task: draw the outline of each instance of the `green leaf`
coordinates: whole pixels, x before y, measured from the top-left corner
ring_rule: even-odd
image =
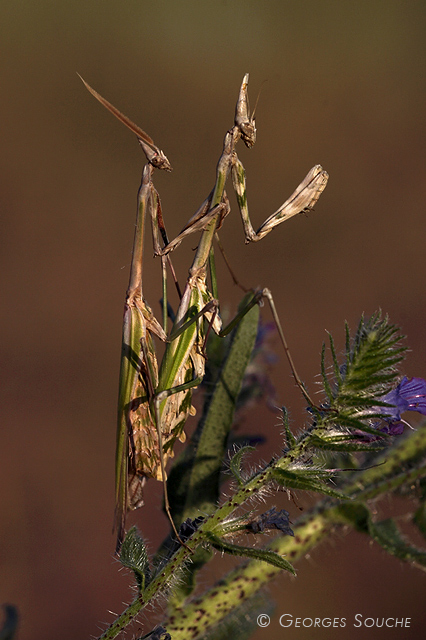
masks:
[[[302,470],[300,472],[290,471],[286,469],[275,468],[272,472],[272,475],[275,481],[287,488],[299,489],[300,490],[312,491],[340,499],[348,500],[348,496],[329,487],[321,481],[311,477]]]
[[[426,551],[419,549],[407,543],[397,527],[394,519],[388,519],[376,523],[370,522],[369,528],[371,537],[390,554],[395,556],[401,560],[415,564],[421,567],[426,567]]]
[[[363,451],[374,452],[381,451],[385,445],[381,443],[360,443],[358,436],[347,433],[345,434],[329,436],[326,435],[321,437],[314,433],[313,432],[311,442],[316,447],[322,450],[341,452],[350,452]]]
[[[223,536],[231,534],[234,534],[238,532],[247,531],[247,524],[250,519],[254,514],[254,510],[247,512],[244,515],[231,518],[226,520],[215,526],[214,530],[216,534]]]
[[[353,503],[339,506],[336,511],[358,531],[368,535],[380,545],[387,552],[403,561],[417,565],[420,567],[426,567],[426,551],[422,549],[418,549],[407,542],[402,535],[393,519],[388,519],[378,522],[374,522],[369,510],[363,503]]]
[[[417,431],[410,431],[405,436],[395,439],[392,447],[385,449],[381,455],[374,459],[374,465],[360,471],[351,478],[350,484],[346,488],[347,494],[359,497],[361,493],[362,499],[372,499],[384,493],[390,493],[394,491],[405,491],[411,493],[413,484],[426,476],[426,424],[422,424]]]
[[[329,334],[330,351],[331,353],[334,373],[336,382],[339,390],[343,382],[343,379],[341,374],[340,367],[338,360],[333,338],[331,334]]]
[[[214,391],[206,397],[203,414],[189,443],[182,454],[175,462],[169,475],[168,490],[172,514],[175,522],[182,522],[189,518],[194,518],[201,512],[205,514],[211,513],[215,510],[220,492],[220,478],[227,446],[228,437],[232,424],[236,403],[244,374],[256,340],[259,312],[257,303],[241,320],[232,333],[227,352],[222,358],[222,366],[212,387]],[[196,552],[189,569],[182,577],[173,597],[173,605],[179,607],[195,586],[195,574],[210,558],[210,552],[201,549]],[[157,554],[159,558],[168,552],[165,544]]]
[[[136,527],[134,525],[128,532],[123,542],[120,553],[120,557],[119,559],[122,565],[130,569],[134,572],[137,585],[142,593],[149,582],[150,576],[148,555],[142,538],[139,533]]]
[[[365,408],[369,406],[374,406],[373,398],[384,394],[391,386],[397,375],[395,365],[401,361],[406,348],[401,346],[400,342],[403,337],[396,326],[390,324],[386,316],[383,320],[379,313],[375,313],[369,320],[361,319],[354,340],[350,340],[349,331],[346,324],[346,361],[343,366],[339,366],[333,339],[330,335],[330,350],[336,386],[336,390],[333,394],[332,388],[325,375],[324,355],[321,364],[325,392],[328,397],[333,396],[331,403],[333,407],[342,407]]]
[[[240,486],[244,486],[244,480],[241,475],[241,465],[243,456],[252,451],[255,451],[255,447],[249,446],[245,446],[240,448],[231,459],[229,466],[230,470]]]
[[[288,413],[285,407],[281,407],[282,417],[283,422],[285,439],[287,447],[291,450],[295,447],[297,441],[295,437],[290,429],[289,424]]]
[[[319,467],[310,466],[306,466],[300,469],[300,474],[308,478],[312,477],[317,479],[330,480],[336,476],[337,474],[336,470],[332,470]],[[293,472],[293,469],[289,469],[288,472]],[[295,471],[299,474],[299,469]]]
[[[288,571],[294,575],[296,575],[294,567],[286,560],[281,556],[273,551],[265,549],[259,549],[251,547],[245,547],[229,543],[221,538],[218,537],[211,532],[206,532],[206,536],[210,544],[216,549],[222,552],[232,555],[240,556],[262,561],[284,570]]]
[[[173,518],[177,522],[182,522],[188,517],[193,518],[200,513],[213,513],[219,497],[219,481],[226,449],[228,436],[232,423],[236,403],[244,374],[254,346],[256,339],[259,311],[257,303],[242,319],[233,332],[228,351],[212,393],[206,399],[202,416],[195,432],[183,455],[174,464],[168,480],[169,496]]]

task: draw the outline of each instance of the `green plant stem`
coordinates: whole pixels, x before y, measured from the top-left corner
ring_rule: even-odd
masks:
[[[241,488],[200,525],[199,529],[186,541],[187,548],[181,547],[166,565],[161,566],[143,593],[137,597],[102,635],[98,640],[112,640],[145,608],[156,595],[167,592],[170,586],[191,555],[189,549],[194,550],[207,539],[206,533],[210,531],[220,535],[221,525],[241,505],[271,483],[275,469],[285,469],[307,450],[311,433],[283,456],[249,478]],[[217,623],[235,607],[241,604],[281,571],[277,568],[255,560],[237,568],[201,597],[173,611],[169,619],[163,624],[175,640],[188,637],[188,628],[191,628],[191,637],[196,638],[209,627]],[[356,478],[345,491],[348,499],[355,498],[357,502],[368,500],[397,489],[425,476],[426,428],[422,429],[401,441],[392,449],[379,458],[375,466],[357,473]],[[320,542],[336,528],[352,524],[342,514],[339,503],[326,498],[298,521],[294,529],[294,536],[277,537],[266,548],[286,557],[290,562],[296,562]]]
[[[210,628],[219,622],[229,613],[255,594],[268,582],[280,573],[280,569],[254,560],[236,568],[200,597],[172,611],[169,617],[163,624],[175,640],[185,640],[188,636],[188,629],[191,629],[191,639],[200,638]],[[357,480],[344,490],[348,497],[357,500],[349,503],[349,508],[367,500],[389,493],[403,486],[409,486],[426,475],[426,428],[423,427],[398,443],[393,449],[389,450],[378,460],[379,464],[373,467],[357,473]],[[308,513],[301,517],[294,528],[294,536],[277,537],[265,548],[284,556],[293,564],[302,558],[334,531],[347,525],[354,527],[355,523],[347,519],[339,504],[326,498]],[[413,466],[412,468],[401,469],[402,465]]]
[[[183,640],[188,638],[188,629],[191,629],[191,638],[199,637],[215,624],[253,595],[267,583],[281,572],[281,570],[259,561],[251,561],[246,564],[237,568],[228,574],[225,579],[219,581],[209,592],[187,604],[182,608],[173,612],[169,619],[163,623],[174,640]],[[304,518],[294,531],[294,537],[289,536],[276,538],[267,548],[281,555],[285,555],[287,559],[293,563],[302,557],[329,534],[334,525],[327,516],[327,512],[318,512]]]

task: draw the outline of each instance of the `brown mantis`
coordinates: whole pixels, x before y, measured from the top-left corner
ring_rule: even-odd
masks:
[[[328,175],[319,164],[311,170],[289,199],[254,232],[248,213],[244,169],[234,149],[240,137],[249,149],[257,138],[254,116],[249,113],[247,89],[249,77],[246,73],[240,89],[233,127],[226,133],[222,153],[217,166],[215,186],[209,196],[175,239],[168,243],[162,222],[160,200],[152,182],[153,168],[172,170],[169,161],[148,135],[83,81],[88,90],[136,135],[147,158],[138,195],[138,209],[129,286],[127,290],[124,315],[118,415],[116,459],[116,506],[117,550],[123,541],[126,512],[143,504],[142,489],[146,478],[152,477],[163,481],[165,509],[178,540],[179,534],[171,516],[167,493],[165,466],[168,458],[173,455],[173,445],[177,439],[185,440],[184,425],[191,411],[191,389],[202,381],[204,374],[204,344],[206,335],[204,317],[217,334],[224,335],[235,325],[243,314],[263,297],[268,297],[293,373],[306,398],[310,400],[294,368],[278,319],[270,292],[266,289],[255,291],[247,307],[222,332],[217,301],[208,290],[206,283],[207,266],[215,233],[230,210],[224,184],[231,171],[247,242],[260,240],[277,225],[300,212],[311,210],[327,185]],[[142,289],[142,264],[144,227],[147,214],[151,219],[155,253],[165,260],[187,235],[200,230],[201,236],[177,312],[173,328],[168,338],[143,298]],[[166,343],[164,355],[159,368],[152,340],[153,334]],[[160,231],[163,241],[160,245]]]

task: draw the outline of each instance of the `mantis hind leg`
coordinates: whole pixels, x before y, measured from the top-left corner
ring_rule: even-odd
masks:
[[[286,340],[283,330],[275,305],[271,291],[267,288],[250,291],[243,300],[240,310],[231,322],[219,333],[220,337],[225,336],[233,329],[255,304],[261,304],[263,299],[267,300],[271,310],[275,324],[289,364],[293,377],[303,396],[311,407],[316,406],[306,389],[297,371]]]

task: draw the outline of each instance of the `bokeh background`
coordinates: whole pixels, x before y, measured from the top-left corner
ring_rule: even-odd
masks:
[[[0,8],[1,222],[2,325],[0,334],[2,371],[0,496],[1,532],[0,601],[17,604],[21,618],[19,640],[88,638],[97,635],[130,598],[129,579],[113,559],[112,517],[116,403],[123,301],[128,278],[136,200],[143,158],[135,139],[85,91],[76,71],[150,134],[172,162],[174,173],[155,175],[170,235],[174,236],[212,188],[224,133],[232,124],[236,96],[243,74],[249,70],[252,103],[263,86],[257,113],[258,141],[252,151],[238,151],[247,171],[250,210],[255,227],[283,203],[313,164],[322,163],[331,177],[314,213],[294,218],[257,244],[245,246],[236,206],[220,234],[236,271],[247,286],[263,285],[272,288],[299,371],[312,390],[318,372],[320,347],[329,329],[342,349],[344,319],[354,328],[361,314],[381,308],[406,332],[411,350],[404,370],[407,375],[426,376],[424,268],[425,224],[425,3],[416,1],[302,2],[231,0],[164,2],[93,0],[67,2],[2,0]],[[424,578],[419,572],[388,557],[359,534],[339,535],[298,565],[298,578],[279,577],[269,589],[278,613],[304,617],[412,617],[411,629],[367,632],[373,638],[415,638],[424,632]],[[149,483],[146,508],[129,521],[137,523],[154,551],[167,529],[159,483]],[[281,353],[273,374],[278,400],[290,409],[296,430],[303,406]],[[279,447],[277,416],[261,407],[244,428],[268,438],[259,455],[266,458]],[[147,250],[145,295],[157,313],[160,294],[158,265]],[[257,630],[255,638],[312,638],[313,631],[280,628],[276,620],[268,630]],[[234,310],[240,294],[220,267],[221,306]],[[187,240],[173,256],[179,276],[184,281],[196,240]],[[359,638],[363,630],[347,628],[315,630],[316,638]],[[135,633],[147,632],[162,616],[154,613],[134,628]],[[224,570],[220,563],[203,571],[205,586]],[[404,508],[394,500],[378,507],[378,516]],[[279,505],[297,515],[297,509],[282,494]]]

